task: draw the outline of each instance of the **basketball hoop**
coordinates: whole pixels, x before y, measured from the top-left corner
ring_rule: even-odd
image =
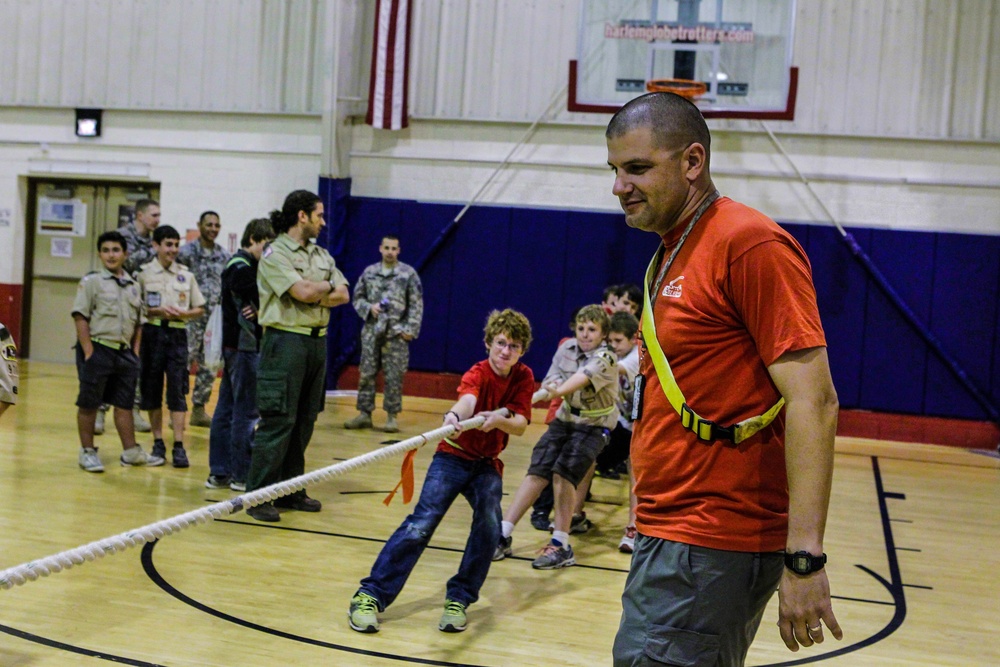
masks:
[[[707,85],[703,82],[684,79],[657,79],[646,82],[646,88],[648,92],[670,92],[681,96],[689,100],[692,100],[703,95],[707,92]]]

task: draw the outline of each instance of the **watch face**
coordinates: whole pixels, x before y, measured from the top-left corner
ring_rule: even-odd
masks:
[[[810,559],[803,555],[796,555],[793,560],[793,570],[800,573],[810,573]]]

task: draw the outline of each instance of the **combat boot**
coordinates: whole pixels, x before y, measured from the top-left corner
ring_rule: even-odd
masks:
[[[212,423],[212,417],[207,414],[204,406],[195,405],[192,410],[189,421],[190,426],[210,427]]]
[[[137,432],[150,432],[151,428],[150,424],[142,414],[138,408],[133,409],[134,429]]]
[[[105,430],[105,422],[107,407],[102,405],[98,409],[95,421],[94,432],[93,430],[94,435],[102,435]]]
[[[357,429],[372,428],[372,423],[371,414],[367,412],[359,412],[358,415],[344,423],[344,428],[349,429]]]
[[[399,432],[399,429],[395,413],[389,413],[383,431],[389,433],[394,433]]]

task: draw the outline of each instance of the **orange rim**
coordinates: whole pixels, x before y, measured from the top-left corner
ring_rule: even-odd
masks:
[[[707,85],[703,82],[681,79],[658,79],[646,82],[646,88],[648,92],[668,92],[676,94],[689,99],[693,99],[707,93]]]

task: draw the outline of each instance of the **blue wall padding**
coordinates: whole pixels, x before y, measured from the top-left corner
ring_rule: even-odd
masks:
[[[929,350],[921,338],[906,321],[881,290],[873,285],[868,291],[865,324],[866,335],[861,353],[864,370],[859,403],[869,409],[888,412],[921,414],[924,408],[924,398]],[[930,321],[933,275],[929,269],[934,263],[934,234],[918,232],[902,233],[883,230],[872,230],[869,257],[919,319],[926,323]]]
[[[317,193],[323,202],[326,224],[317,242],[327,249],[335,257],[343,256],[349,236],[348,220],[351,183],[351,179],[339,179],[321,178]],[[350,347],[355,335],[352,325],[351,313],[345,312],[347,308],[341,307],[332,310],[328,329],[327,344],[328,357],[326,383],[328,387],[334,387],[342,367],[346,364],[345,353]]]
[[[997,320],[997,287],[1000,270],[1000,238],[952,234],[937,234],[933,272],[931,327],[942,343],[952,354],[977,386],[988,393],[991,376],[991,352],[995,345],[995,324]],[[942,363],[934,357],[929,361],[925,399],[926,411],[931,414],[952,414],[956,416],[982,419],[985,414],[978,404],[969,399],[966,392]]]
[[[808,241],[804,247],[810,259],[820,312],[826,334],[832,375],[841,405],[846,408],[860,407],[859,393],[864,370],[860,351],[863,346],[865,330],[860,323],[864,322],[866,295],[870,288],[862,269],[852,257],[848,248],[839,238],[838,232],[832,227],[809,226]],[[869,230],[858,230],[855,235],[859,245],[867,250],[869,243]],[[784,225],[791,230],[793,225]]]
[[[604,285],[626,282],[639,283],[659,239],[626,227],[621,214],[475,205],[420,271],[426,297],[422,337],[411,346],[411,369],[460,373],[484,356],[482,329],[490,309],[512,307],[527,314],[536,339],[525,359],[539,379],[547,369],[557,342],[569,334],[568,319],[578,306],[599,302]],[[809,254],[828,343],[833,376],[842,407],[904,413],[984,419],[987,415],[895,309],[831,226],[783,223]],[[914,312],[932,330],[983,391],[1000,400],[1000,238],[939,233],[854,229],[852,235]],[[353,197],[345,204],[337,262],[353,285],[365,266],[379,260],[377,247],[383,233],[400,235],[403,261],[418,265],[461,209],[460,205]],[[361,324],[352,309],[343,308],[337,323],[339,340],[357,340]],[[356,343],[348,361],[358,363]]]

